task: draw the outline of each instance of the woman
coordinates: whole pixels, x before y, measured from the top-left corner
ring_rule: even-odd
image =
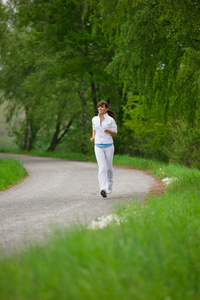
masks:
[[[99,171],[99,179],[100,193],[103,197],[107,197],[107,194],[111,194],[112,190],[113,180],[113,170],[112,165],[114,150],[113,139],[112,137],[117,135],[117,126],[115,120],[116,116],[115,112],[108,109],[108,103],[105,101],[100,101],[97,105],[98,111],[98,115],[92,118],[92,124],[93,130],[92,135],[91,142],[95,142],[95,153],[98,165]]]

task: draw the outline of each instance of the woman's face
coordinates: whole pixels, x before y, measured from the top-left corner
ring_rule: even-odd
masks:
[[[103,115],[106,114],[107,110],[108,109],[104,106],[106,105],[102,106],[99,106],[98,108],[98,112],[101,116],[102,113]]]

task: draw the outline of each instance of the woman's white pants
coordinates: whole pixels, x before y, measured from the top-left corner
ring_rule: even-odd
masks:
[[[112,165],[114,152],[114,145],[104,148],[101,148],[97,146],[95,146],[95,153],[98,165],[99,171],[98,175],[99,181],[100,191],[104,189],[107,193],[111,193],[112,192],[113,178],[113,169]]]

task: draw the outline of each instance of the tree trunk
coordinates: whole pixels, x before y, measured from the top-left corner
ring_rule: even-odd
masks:
[[[123,124],[123,109],[122,111],[121,106],[125,106],[127,102],[127,92],[123,93],[123,91],[121,87],[120,86],[117,90],[117,92],[120,98],[118,107],[117,118],[117,122],[119,127],[121,127]]]
[[[97,100],[96,95],[97,89],[96,89],[94,81],[92,80],[91,81],[91,86],[92,98],[93,104],[95,115],[98,113],[97,106]],[[91,71],[90,74],[92,78],[93,79],[93,74]]]
[[[87,105],[85,97],[85,94],[83,90],[79,90],[79,95],[81,102],[82,110],[82,114],[81,119],[82,117],[81,124],[82,122],[81,127],[82,127],[81,130],[82,131],[81,138],[81,152],[84,154],[88,153],[87,152],[86,148],[86,144],[88,144],[88,141],[86,139],[86,134],[88,121],[87,116]]]
[[[58,139],[60,132],[60,122],[59,115],[57,121],[57,122],[53,138],[49,147],[47,150],[48,151],[54,151],[56,147],[58,144],[59,137]]]
[[[71,127],[74,117],[75,119],[75,114],[68,123],[64,130],[64,131],[60,136],[61,130],[62,132],[61,125],[60,115],[58,115],[56,127],[53,138],[49,147],[46,151],[54,151],[58,145],[64,141],[65,136],[68,132],[70,127]]]
[[[29,140],[29,151],[33,149],[34,147],[35,142],[36,140],[37,134],[39,130],[39,127],[34,125],[33,126],[33,122],[30,122],[31,134]]]
[[[30,125],[29,110],[27,107],[25,110],[26,120],[26,124],[25,135],[24,139],[23,148],[24,151],[28,151],[29,149],[30,141],[31,129]]]

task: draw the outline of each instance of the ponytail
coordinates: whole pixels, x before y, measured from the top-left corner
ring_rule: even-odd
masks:
[[[113,111],[108,109],[107,112],[107,114],[115,120],[116,120],[116,113]]]

